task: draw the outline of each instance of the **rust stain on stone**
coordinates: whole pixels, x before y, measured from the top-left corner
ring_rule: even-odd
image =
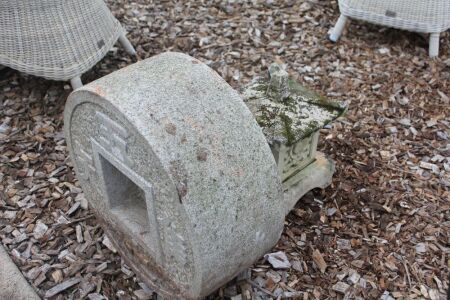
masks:
[[[203,128],[202,124],[198,122],[198,121],[191,117],[186,117],[185,119],[184,117],[184,122],[187,124],[199,134],[199,136],[203,136],[204,135]]]
[[[208,153],[206,148],[199,148],[197,151],[197,160],[202,161],[206,161],[208,156]]]
[[[95,93],[98,95],[103,97],[106,96],[106,92],[104,90],[101,86],[94,86],[94,88],[93,88]]]
[[[187,182],[188,181],[184,181],[177,184],[177,190],[180,202],[181,203],[183,203],[184,198],[187,194],[188,191]]]
[[[171,161],[169,170],[171,175],[172,175],[176,185],[176,187],[178,194],[180,203],[183,203],[183,199],[184,199],[188,192],[188,182],[186,174],[187,173],[181,161],[177,160],[175,161]]]
[[[104,229],[116,249],[122,254],[122,258],[141,279],[150,287],[159,292],[171,291],[171,293],[180,295],[180,299],[190,299],[185,296],[185,292],[169,275],[154,259],[147,251],[143,245],[137,242],[130,236],[122,232],[122,231],[118,225],[111,222],[108,222],[98,214],[96,214],[98,220],[100,224]]]
[[[175,125],[172,123],[167,123],[166,125],[165,123],[165,128],[166,132],[172,135],[175,135],[176,133],[176,129],[177,129]]]
[[[183,144],[187,142],[187,139],[186,134],[183,134],[182,138],[181,139],[181,143]]]

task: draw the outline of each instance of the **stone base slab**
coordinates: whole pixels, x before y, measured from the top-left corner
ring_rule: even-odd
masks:
[[[17,267],[1,244],[0,245],[0,299],[19,300],[39,300],[40,298],[36,293]]]
[[[323,153],[317,152],[315,161],[306,167],[300,172],[283,182],[285,212],[286,216],[294,207],[299,200],[309,191],[315,188],[324,188],[331,183],[333,174],[335,169],[335,164],[332,160],[327,158]]]

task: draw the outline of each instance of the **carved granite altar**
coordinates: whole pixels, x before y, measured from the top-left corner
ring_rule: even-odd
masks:
[[[244,94],[246,102],[215,72],[194,58],[178,53],[165,53],[137,63],[91,83],[73,92],[68,100],[65,111],[65,129],[67,141],[76,172],[88,200],[103,228],[124,259],[142,280],[159,294],[170,299],[196,299],[206,296],[224,284],[265,254],[279,240],[285,216],[302,195],[313,188],[329,184],[334,168],[333,163],[316,151],[318,129],[342,113],[342,108],[308,98],[305,90],[288,78],[287,73],[275,64],[271,67],[269,80],[262,79],[251,85]]]

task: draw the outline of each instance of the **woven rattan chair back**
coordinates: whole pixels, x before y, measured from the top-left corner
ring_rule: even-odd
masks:
[[[0,5],[0,64],[33,75],[53,80],[70,80],[75,87],[81,86],[80,75],[88,70],[106,55],[118,39],[125,45],[128,52],[135,55],[134,49],[124,35],[124,31],[120,24],[114,17],[103,0],[1,0]]]
[[[333,42],[338,40],[349,18],[361,20],[385,26],[417,32],[430,33],[430,46],[429,53],[431,57],[437,56],[439,47],[439,34],[444,31],[450,28],[450,0],[339,0],[339,6],[341,15],[336,25],[330,34],[330,38]]]

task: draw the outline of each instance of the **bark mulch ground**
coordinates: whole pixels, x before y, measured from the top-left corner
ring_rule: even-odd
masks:
[[[326,34],[338,17],[337,2],[327,0],[295,1],[237,1],[109,0],[113,12],[129,32],[128,36],[137,49],[139,58],[130,58],[119,46],[82,78],[86,83],[134,62],[167,51],[180,51],[200,59],[214,69],[235,88],[241,87],[275,60],[285,63],[290,74],[308,87],[332,99],[348,101],[349,113],[322,132],[320,149],[336,161],[337,169],[331,187],[308,193],[287,218],[283,235],[273,251],[286,253],[291,268],[277,269],[264,259],[257,262],[241,280],[235,280],[215,293],[211,298],[254,299],[287,298],[312,299],[444,299],[449,283],[450,249],[450,33],[443,34],[440,58],[432,60],[427,57],[427,40],[420,35],[353,21],[338,44],[327,41]],[[47,81],[3,68],[0,76],[0,236],[2,242],[25,276],[41,295],[54,299],[149,299],[155,296],[124,263],[111,245],[88,208],[70,162],[62,130],[64,103],[71,90],[67,83]]]

